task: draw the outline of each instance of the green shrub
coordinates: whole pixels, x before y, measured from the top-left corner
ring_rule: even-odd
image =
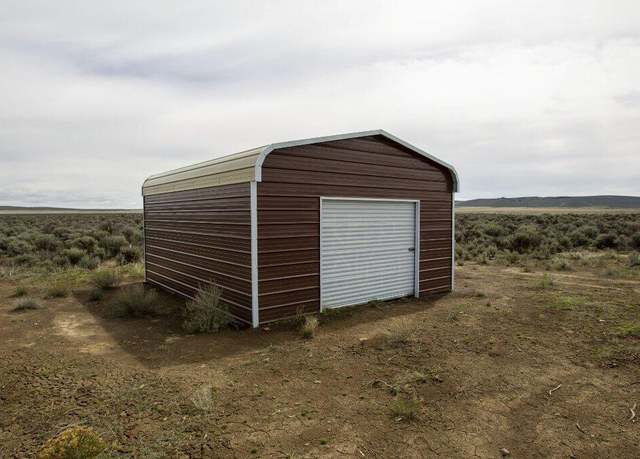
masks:
[[[83,426],[75,426],[69,428],[50,440],[48,440],[38,453],[38,459],[91,459],[97,457],[105,451],[107,446],[100,436],[92,430]]]
[[[231,317],[228,312],[228,307],[225,303],[221,301],[222,289],[214,284],[211,284],[200,288],[194,299],[186,303],[184,314],[183,328],[190,333],[215,333],[228,326],[231,322]]]
[[[105,270],[107,269],[94,272],[90,280],[91,284],[100,289],[104,289],[115,288],[120,282],[120,277],[119,273],[113,270]]]
[[[54,252],[61,248],[63,244],[54,236],[50,234],[45,235],[41,235],[35,239],[35,247],[39,250]]]
[[[509,238],[509,242],[508,242],[510,249],[519,253],[523,253],[531,251],[539,246],[541,242],[541,237],[539,231],[534,227],[530,225],[521,227]]]
[[[117,294],[112,306],[112,311],[115,316],[120,317],[138,317],[155,314],[157,310],[156,304],[157,300],[157,291],[146,288],[142,285],[128,286],[122,290]]]
[[[17,301],[14,307],[10,310],[13,312],[21,312],[29,310],[34,310],[39,308],[41,306],[34,299],[28,298],[24,298]]]
[[[610,233],[606,233],[604,234],[600,234],[596,239],[594,244],[597,248],[601,249],[610,248],[615,248],[617,245],[617,239],[615,235]]]
[[[5,251],[8,256],[17,256],[22,255],[29,254],[35,249],[32,245],[25,241],[21,239],[14,237],[10,237],[7,241],[7,247]]]
[[[633,249],[640,250],[640,232],[636,232],[638,233],[633,234],[630,239],[630,245]]]
[[[391,407],[392,416],[398,420],[407,421],[411,421],[416,419],[418,415],[420,408],[420,404],[418,400],[412,399],[399,399],[392,402]]]
[[[120,259],[119,261],[123,264],[136,262],[140,260],[142,256],[142,251],[139,247],[127,246],[120,249]]]
[[[102,240],[102,245],[108,257],[114,257],[119,255],[121,248],[127,245],[129,243],[124,236],[118,235],[112,235],[108,236]]]
[[[74,248],[66,249],[63,253],[66,258],[71,265],[75,265],[78,264],[85,255],[84,251],[78,248],[72,247]]]
[[[101,300],[104,296],[104,290],[97,288],[93,288],[95,289],[90,290],[88,297],[89,301],[96,302]]]
[[[16,298],[25,296],[28,293],[26,288],[23,286],[17,286],[15,290],[15,292],[13,296],[16,297]]]
[[[97,240],[92,237],[87,235],[88,236],[83,236],[75,239],[71,242],[72,246],[79,248],[91,254],[95,249],[98,243]]]
[[[38,263],[38,257],[32,254],[23,254],[13,257],[13,259],[12,259],[15,264],[19,266],[32,266]]]
[[[65,297],[69,294],[70,288],[68,284],[64,281],[54,281],[49,284],[46,288],[44,298],[60,298]]]
[[[94,270],[98,267],[100,263],[100,259],[94,256],[84,255],[80,261],[79,260],[78,266],[84,269],[90,270]]]
[[[634,252],[629,255],[629,266],[632,267],[639,267],[640,265],[640,253]]]

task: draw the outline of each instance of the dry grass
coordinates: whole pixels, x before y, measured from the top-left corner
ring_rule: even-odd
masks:
[[[62,280],[59,280],[51,283],[46,287],[44,297],[48,299],[55,298],[62,298],[67,297],[71,289],[68,283]]]
[[[318,319],[314,316],[306,316],[301,328],[301,333],[302,337],[306,339],[310,339],[314,338],[316,331],[318,327],[319,323]]]
[[[108,270],[100,270],[93,273],[90,280],[91,284],[97,288],[102,289],[107,289],[114,288],[118,286],[121,280],[119,273],[113,270]]]
[[[402,346],[410,343],[413,339],[415,334],[416,326],[410,319],[404,318],[394,320],[386,331],[384,335],[386,343],[392,346]]]
[[[400,398],[392,402],[391,407],[391,411],[394,418],[399,421],[412,421],[417,419],[420,409],[421,405],[419,401],[415,399],[408,399]]]
[[[214,406],[214,400],[215,390],[212,384],[208,384],[203,386],[198,389],[191,395],[190,399],[193,404],[197,409],[202,411],[209,412],[213,410]]]
[[[25,298],[16,302],[15,306],[11,310],[11,312],[21,312],[29,310],[34,310],[39,308],[40,306],[36,301],[30,298]]]

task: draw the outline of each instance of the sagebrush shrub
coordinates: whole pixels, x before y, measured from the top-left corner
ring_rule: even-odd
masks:
[[[71,247],[73,248],[66,249],[63,253],[66,258],[71,265],[75,265],[78,264],[85,255],[85,252],[81,249],[75,247]]]
[[[107,237],[103,239],[101,244],[105,250],[108,257],[114,257],[118,255],[122,247],[127,246],[128,242],[124,236],[118,235],[107,236]]]
[[[45,298],[61,298],[65,297],[69,294],[70,288],[69,284],[62,280],[54,281],[49,284],[48,285],[45,290]]]
[[[115,288],[120,282],[120,277],[119,273],[113,270],[105,270],[107,269],[94,272],[90,280],[91,284],[98,288],[103,289]]]
[[[17,301],[14,306],[11,310],[13,312],[20,312],[30,310],[38,309],[40,306],[38,302],[33,299],[29,298],[24,298]]]
[[[92,270],[96,269],[99,265],[100,264],[100,260],[98,257],[86,255],[82,257],[82,259],[78,262],[78,266],[84,269]]]
[[[603,234],[599,234],[595,241],[595,246],[600,249],[609,248],[615,248],[617,245],[617,239],[615,235],[610,233]]]
[[[228,305],[221,301],[222,289],[216,285],[213,284],[201,287],[193,300],[186,303],[184,314],[183,328],[190,333],[215,333],[228,326],[231,322],[231,317],[228,311]]]
[[[306,316],[301,328],[302,337],[306,339],[310,339],[314,338],[317,329],[319,324],[319,322],[317,318],[313,316]]]
[[[63,245],[61,241],[51,234],[43,235],[36,238],[34,244],[37,249],[40,250],[50,251],[53,252],[59,249]]]
[[[157,311],[157,292],[152,289],[146,288],[142,285],[128,286],[122,290],[117,294],[112,306],[112,311],[115,316],[122,317],[128,316],[135,317],[140,317],[146,315],[154,315]]]
[[[131,246],[125,246],[120,249],[120,262],[124,264],[127,263],[132,263],[136,262],[140,260],[142,256],[142,251],[140,248]]]

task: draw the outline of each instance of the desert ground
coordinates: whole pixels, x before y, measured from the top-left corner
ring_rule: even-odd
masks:
[[[460,221],[455,293],[437,297],[380,302],[321,314],[313,338],[304,339],[297,320],[255,330],[229,328],[217,334],[188,334],[182,326],[183,301],[158,291],[152,313],[141,317],[115,316],[112,309],[119,295],[144,280],[134,243],[139,239],[128,217],[100,217],[121,220],[81,225],[59,216],[45,224],[52,235],[39,235],[32,220],[6,220],[6,246],[0,281],[0,457],[35,457],[48,440],[81,425],[97,433],[106,445],[99,457],[182,458],[219,457],[521,457],[632,458],[640,457],[640,318],[640,258],[629,248],[636,244],[637,217],[576,217],[574,223],[552,216],[523,217],[471,215]],[[98,294],[90,284],[96,270],[119,271],[121,283]],[[563,232],[571,236],[557,246],[551,242]]]

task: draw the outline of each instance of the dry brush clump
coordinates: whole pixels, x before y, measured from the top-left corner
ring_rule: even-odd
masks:
[[[311,339],[315,337],[316,331],[319,325],[318,317],[312,316],[306,316],[302,322],[301,327],[301,334],[303,338],[307,339]]]
[[[111,289],[117,287],[121,281],[120,275],[116,270],[103,269],[105,270],[100,270],[93,273],[90,279],[90,282],[95,288],[104,290],[105,289]]]
[[[415,339],[416,329],[414,322],[407,318],[401,318],[399,319],[394,319],[383,335],[386,343],[393,347],[400,347],[409,344]]]
[[[159,312],[157,301],[158,296],[156,291],[143,285],[132,285],[124,288],[116,295],[111,306],[111,311],[114,317],[141,317],[147,315],[153,315]]]
[[[39,304],[36,300],[29,298],[23,298],[15,302],[14,306],[11,310],[11,312],[21,312],[30,310],[34,310],[40,308]]]
[[[228,305],[221,300],[222,290],[218,285],[210,284],[200,288],[193,300],[187,302],[185,306],[183,326],[184,330],[190,333],[215,333],[228,326],[232,321],[228,308]]]

